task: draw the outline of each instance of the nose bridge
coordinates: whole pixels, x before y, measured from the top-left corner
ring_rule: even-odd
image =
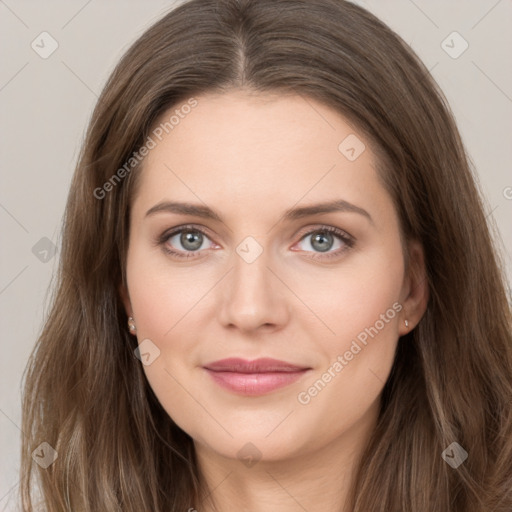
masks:
[[[276,288],[283,286],[268,267],[273,267],[270,249],[266,248],[252,237],[247,237],[237,247],[233,255],[232,270],[228,275],[224,285],[222,296],[222,302],[219,312],[221,322],[225,325],[235,325],[243,330],[249,330],[257,328],[262,325],[270,325],[277,326],[286,321],[288,308],[283,293]]]

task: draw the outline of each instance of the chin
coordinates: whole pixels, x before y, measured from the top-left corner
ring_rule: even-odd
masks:
[[[192,428],[188,430],[195,443],[199,443],[209,451],[212,451],[223,457],[236,459],[250,467],[256,460],[264,462],[276,462],[295,457],[308,451],[315,443],[316,435],[312,432],[310,436],[303,426],[294,423],[284,424],[289,420],[286,420],[276,428],[277,423],[273,426],[274,431],[266,426],[262,427],[255,425],[237,425],[230,423],[229,433],[232,437],[223,431],[213,433],[211,429],[207,430],[201,429],[196,430]]]

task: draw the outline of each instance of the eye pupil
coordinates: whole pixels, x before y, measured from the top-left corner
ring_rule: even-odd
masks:
[[[333,236],[328,233],[322,233],[322,232],[314,235],[311,243],[314,248],[322,252],[328,251],[332,246]],[[327,239],[327,246],[324,244]],[[321,245],[316,245],[318,241]]]
[[[202,234],[196,231],[184,231],[181,235],[180,240],[181,244],[186,248],[193,251],[199,249],[202,244]],[[192,245],[186,245],[190,243]]]

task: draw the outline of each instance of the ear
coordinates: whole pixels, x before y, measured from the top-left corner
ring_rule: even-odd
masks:
[[[427,307],[429,296],[429,291],[424,252],[422,245],[419,241],[413,240],[408,243],[409,257],[401,295],[403,308],[401,314],[402,315],[399,330],[399,336],[404,335],[411,331],[419,322],[423,316]],[[408,327],[405,326],[405,320],[408,320]]]
[[[131,305],[131,300],[130,302],[128,291],[126,287],[122,282],[119,286],[118,290],[123,304],[127,315],[128,317],[132,317],[133,315],[133,311]]]

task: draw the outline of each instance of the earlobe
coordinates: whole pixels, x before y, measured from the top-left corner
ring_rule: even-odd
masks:
[[[135,323],[134,318],[130,316],[128,319],[128,324],[129,330],[131,334],[136,334],[136,327]]]
[[[425,312],[428,304],[429,294],[428,279],[423,248],[419,241],[414,240],[409,243],[409,264],[407,270],[407,274],[404,279],[402,321],[399,328],[399,334],[402,335],[409,333],[419,323]]]
[[[125,285],[121,283],[118,289],[119,294],[124,306],[125,311],[128,317],[128,326],[130,334],[136,335],[137,331],[135,320],[133,317],[133,311],[131,305],[131,300],[130,302],[128,291]]]

